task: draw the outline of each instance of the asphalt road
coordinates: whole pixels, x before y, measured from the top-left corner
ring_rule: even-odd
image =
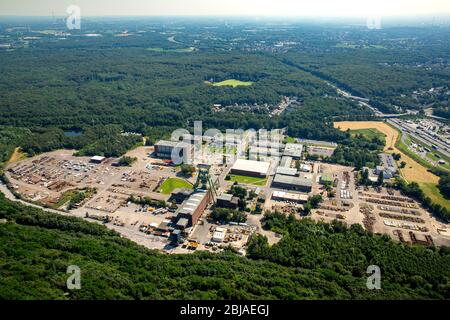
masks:
[[[435,145],[439,147],[439,152],[450,158],[450,153],[444,149],[448,147],[443,143],[433,138],[427,134],[424,133],[418,134],[399,122],[400,121],[395,119],[391,119],[387,121],[387,122],[397,128],[403,133],[407,131],[409,135],[426,145],[430,147],[430,151],[431,149],[431,145]]]

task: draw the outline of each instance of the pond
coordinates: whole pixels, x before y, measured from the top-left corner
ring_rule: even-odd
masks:
[[[82,135],[84,133],[81,131],[77,131],[73,130],[71,131],[65,131],[64,134],[66,137],[77,137]]]

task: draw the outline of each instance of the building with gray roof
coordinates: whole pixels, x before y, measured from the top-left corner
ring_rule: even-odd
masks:
[[[312,189],[313,182],[311,179],[304,177],[289,176],[280,174],[276,174],[274,178],[272,183],[272,187],[287,190],[293,190],[311,193]]]

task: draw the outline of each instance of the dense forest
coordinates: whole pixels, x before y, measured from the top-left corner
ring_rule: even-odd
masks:
[[[335,220],[332,224],[316,223],[306,220],[296,220],[293,216],[287,217],[283,214],[277,213],[268,213],[264,219],[264,228],[274,230],[283,234],[283,239],[276,245],[269,247],[266,238],[262,236],[255,236],[249,245],[248,256],[253,259],[268,260],[284,266],[309,269],[320,269],[328,280],[336,285],[336,290],[340,287],[348,288],[345,293],[348,297],[364,298],[371,295],[363,291],[353,282],[355,278],[362,277],[368,265],[378,265],[382,271],[383,286],[382,295],[386,298],[401,298],[422,297],[426,295],[431,298],[449,298],[450,255],[447,249],[429,249],[422,247],[411,247],[394,243],[386,236],[377,236],[366,233],[360,225],[353,225],[349,228],[340,222]],[[378,294],[374,292],[372,297],[376,298]]]
[[[407,109],[415,109],[422,110],[426,106],[436,106],[436,115],[448,118],[442,106],[448,106],[448,89],[450,85],[450,74],[448,66],[448,50],[434,38],[432,50],[423,43],[414,45],[423,47],[423,51],[416,48],[386,50],[386,43],[375,48],[371,48],[366,45],[353,47],[347,43],[339,49],[321,53],[320,58],[307,53],[297,54],[289,54],[282,57],[285,63],[295,66],[320,78],[331,82],[354,95],[368,98],[373,106],[386,113],[394,113],[403,112]],[[448,40],[448,35],[440,34]],[[403,109],[399,111],[396,106]]]
[[[448,52],[445,40],[449,38],[445,30],[413,28],[391,28],[378,32],[371,32],[359,27],[298,25],[294,23],[287,29],[274,30],[272,25],[241,20],[238,27],[225,25],[220,28],[210,28],[211,20],[192,21],[174,20],[169,25],[143,19],[133,22],[118,19],[114,25],[91,21],[86,22],[84,32],[99,33],[101,37],[82,37],[83,32],[75,32],[72,38],[56,39],[50,34],[39,33],[39,39],[22,48],[20,39],[25,36],[34,36],[35,32],[18,31],[5,22],[0,32],[10,39],[18,39],[16,50],[0,50],[0,125],[28,129],[33,133],[23,146],[26,153],[33,154],[61,147],[83,149],[80,154],[122,155],[125,147],[134,146],[136,141],[119,137],[115,131],[136,132],[148,137],[150,142],[166,137],[176,128],[192,129],[193,120],[202,120],[204,129],[253,128],[288,128],[289,136],[342,142],[349,151],[335,157],[338,161],[358,165],[366,159],[350,161],[359,157],[350,149],[363,142],[350,142],[346,135],[333,128],[332,122],[339,120],[372,120],[371,111],[339,96],[329,82],[353,93],[370,99],[372,104],[387,112],[397,111],[394,106],[420,108],[424,105],[435,107],[435,114],[446,117],[448,107]],[[270,117],[264,106],[276,106],[284,96],[296,97],[298,103],[281,115]],[[212,104],[258,106],[252,111],[213,112]],[[233,87],[207,85],[205,81],[219,82],[228,79],[251,81],[251,86]],[[38,30],[62,27],[34,21],[31,25]],[[140,29],[140,32],[129,32],[127,37],[116,37],[124,29]],[[66,137],[65,131],[83,132],[82,136]],[[428,90],[433,87],[438,88],[432,94]],[[112,134],[110,125],[116,126]],[[168,35],[176,35],[176,41]]]
[[[205,21],[118,21],[113,24],[86,19],[82,31],[75,31],[67,37],[51,33],[66,27],[52,22],[38,21],[16,28],[19,22],[0,22],[0,45],[10,41],[10,48],[0,50],[0,169],[17,147],[32,155],[60,148],[77,149],[79,155],[100,155],[118,157],[141,143],[144,135],[149,145],[179,128],[192,129],[193,121],[203,120],[203,128],[233,129],[286,128],[289,136],[338,142],[339,146],[328,161],[358,167],[377,165],[381,142],[334,129],[333,122],[344,120],[373,120],[371,110],[338,95],[332,84],[369,99],[371,104],[386,112],[398,112],[397,107],[419,109],[425,106],[435,107],[435,115],[448,118],[449,54],[449,29],[425,28],[388,28],[377,31],[358,26],[320,26],[301,24],[241,22],[226,23]],[[230,249],[220,254],[201,252],[188,255],[166,255],[143,248],[101,225],[87,222],[77,218],[56,215],[9,201],[0,193],[0,299],[450,299],[450,253],[448,248],[425,248],[394,243],[389,237],[369,234],[356,225],[347,227],[338,222],[323,224],[267,212],[263,227],[283,235],[282,241],[270,247],[263,235],[251,238],[247,257],[241,257]],[[425,197],[416,184],[400,183],[399,189],[421,201],[438,216],[448,219],[448,214]],[[371,291],[366,288],[367,268],[377,264],[382,270],[382,290]],[[66,290],[67,268],[77,264],[82,270],[81,290]],[[298,101],[279,116],[269,114],[285,95]],[[245,221],[245,215],[225,210],[215,210],[217,217],[224,220]],[[230,79],[253,82],[250,86],[232,87],[207,84]],[[232,111],[214,112],[211,107],[215,104],[233,107]],[[448,178],[442,177],[440,187],[443,192],[448,189]],[[151,204],[151,200],[131,198],[131,202]],[[85,37],[84,33],[99,33],[99,37]]]
[[[352,147],[347,135],[332,127],[333,121],[346,120],[372,120],[372,113],[366,108],[337,96],[335,90],[320,79],[298,68],[290,66],[270,55],[259,53],[201,53],[164,55],[137,48],[123,48],[119,50],[108,50],[100,48],[87,50],[77,48],[69,51],[41,49],[1,52],[0,69],[2,76],[0,80],[0,125],[31,130],[29,138],[19,141],[23,151],[31,155],[60,148],[78,149],[80,155],[91,155],[95,154],[118,157],[138,143],[136,136],[123,136],[120,132],[134,132],[147,136],[150,143],[167,136],[174,130],[180,128],[192,129],[193,121],[203,120],[203,128],[231,129],[288,128],[289,136],[342,142]],[[213,104],[275,106],[280,102],[283,96],[296,97],[298,102],[281,115],[270,117],[264,109],[255,112],[241,111],[213,112],[211,108]],[[210,86],[203,82],[212,79],[218,81],[230,78],[254,82],[252,86],[235,88]],[[45,67],[51,63],[53,68]],[[27,73],[31,68],[34,73]],[[66,135],[72,132],[76,135]]]
[[[443,249],[406,246],[394,243],[389,238],[367,234],[358,227],[346,228],[337,223],[330,225],[313,223],[307,220],[299,221],[274,214],[267,214],[265,221],[265,226],[283,232],[283,241],[269,248],[265,239],[257,235],[250,243],[249,258],[241,257],[229,250],[221,254],[199,253],[188,255],[164,255],[141,247],[98,224],[85,222],[79,218],[60,216],[10,202],[0,195],[0,219],[7,219],[0,224],[0,299],[401,299],[424,298],[436,299],[449,298],[450,253]],[[366,288],[366,268],[372,264],[380,265],[382,272],[382,290],[371,291]],[[66,285],[67,276],[66,271],[71,264],[81,267],[81,290],[67,290]]]

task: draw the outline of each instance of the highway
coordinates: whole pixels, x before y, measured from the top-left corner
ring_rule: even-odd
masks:
[[[403,114],[385,114],[369,104],[369,100],[361,97],[355,96],[343,90],[332,84],[327,82],[327,84],[331,86],[337,90],[338,94],[342,95],[343,97],[357,101],[362,105],[370,109],[374,112],[377,117],[386,118],[388,123],[398,129],[403,133],[407,132],[410,136],[419,141],[429,148],[432,152],[432,145],[436,145],[439,149],[437,151],[442,154],[449,158],[450,158],[450,146],[444,142],[433,137],[426,132],[422,130],[418,129],[418,132],[407,126],[398,118],[403,115],[407,115],[409,113]]]
[[[411,136],[424,144],[424,145],[429,146],[429,147],[431,151],[431,145],[435,145],[440,148],[439,149],[438,151],[446,156],[450,158],[450,153],[446,150],[448,150],[448,146],[442,142],[432,137],[422,130],[420,130],[420,135],[404,124],[398,119],[388,119],[387,122],[400,130],[404,133],[405,131]]]

